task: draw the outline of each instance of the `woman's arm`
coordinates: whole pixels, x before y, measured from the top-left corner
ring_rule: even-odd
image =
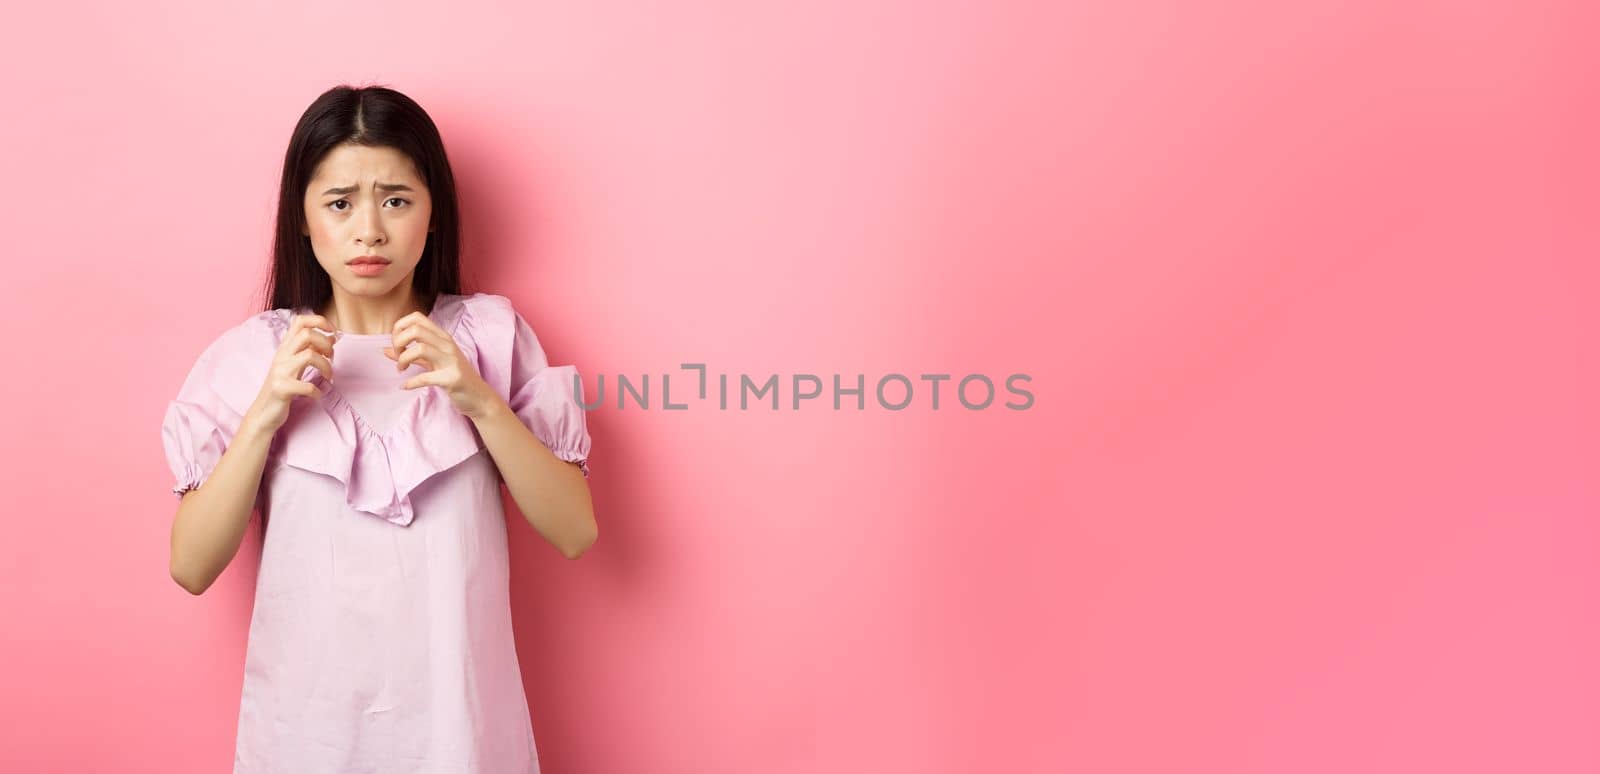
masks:
[[[517,416],[503,399],[497,399],[483,415],[471,416],[518,508],[537,532],[569,559],[580,557],[597,539],[597,530],[588,483],[577,464],[564,461],[551,452]]]
[[[203,485],[184,494],[174,520],[171,536],[170,572],[173,579],[186,590],[195,595],[203,593],[224,570],[236,554],[252,513],[274,431],[263,430],[247,415]]]

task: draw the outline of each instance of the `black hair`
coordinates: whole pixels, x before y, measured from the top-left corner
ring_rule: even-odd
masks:
[[[332,298],[332,281],[316,259],[309,236],[302,232],[306,225],[304,195],[318,164],[330,150],[344,144],[393,148],[411,158],[432,198],[430,229],[411,285],[427,309],[441,293],[462,294],[460,267],[461,237],[457,194],[451,169],[438,128],[419,104],[398,91],[379,85],[356,87],[341,84],[322,93],[302,114],[290,139],[282,168],[271,272],[267,280],[265,311],[280,308],[321,310]]]

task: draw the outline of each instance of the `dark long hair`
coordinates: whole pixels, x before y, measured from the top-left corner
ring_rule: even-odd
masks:
[[[303,197],[317,165],[330,150],[345,143],[393,148],[411,158],[428,189],[432,201],[430,231],[413,278],[413,289],[430,306],[440,293],[462,294],[460,267],[461,237],[457,196],[453,176],[440,134],[431,118],[417,103],[400,92],[381,86],[353,87],[341,84],[321,94],[302,114],[292,134],[282,168],[271,274],[268,278],[264,311],[280,308],[319,310],[332,299],[332,281],[314,257],[310,237],[301,232],[306,225]]]

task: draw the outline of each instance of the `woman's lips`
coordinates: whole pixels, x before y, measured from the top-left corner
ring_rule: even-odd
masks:
[[[382,262],[358,262],[349,264],[350,270],[358,276],[368,277],[380,275],[390,264]]]

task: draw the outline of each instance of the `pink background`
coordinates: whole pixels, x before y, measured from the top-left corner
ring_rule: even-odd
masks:
[[[166,574],[173,500],[157,432],[165,404],[206,342],[256,310],[283,150],[298,113],[327,86],[381,82],[414,96],[441,124],[463,193],[472,284],[513,298],[558,363],[576,363],[590,385],[705,361],[714,374],[1032,374],[1033,409],[965,411],[944,391],[939,409],[676,411],[601,408],[590,415],[599,543],[577,563],[565,562],[512,512],[515,631],[546,772],[1589,772],[1600,768],[1600,532],[1597,528],[1596,74],[1588,14],[1552,3],[592,3],[530,6],[395,4],[33,4],[0,35],[5,97],[4,444],[5,537],[0,547],[0,770],[217,773],[230,767],[258,537],[203,597],[188,596]]]

